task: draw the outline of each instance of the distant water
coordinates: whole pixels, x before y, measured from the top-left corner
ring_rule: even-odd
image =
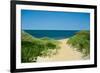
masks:
[[[74,35],[78,32],[80,31],[78,30],[23,30],[33,36],[38,38],[47,37],[55,39],[61,39],[68,38]]]

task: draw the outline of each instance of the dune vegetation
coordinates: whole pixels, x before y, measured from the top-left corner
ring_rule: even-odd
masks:
[[[83,30],[78,32],[77,31],[76,35],[75,35],[70,38],[69,39],[67,42],[69,44],[73,47],[77,49],[75,50],[77,50],[82,53],[83,53],[83,57],[89,56],[90,52],[90,32],[85,30]]]
[[[51,56],[55,54],[57,54],[57,50],[60,49],[61,49],[61,41],[55,40],[47,37],[39,38],[33,37],[33,36],[29,34],[24,31],[22,31],[21,40],[21,62],[24,63],[33,62],[37,62],[37,58],[40,57],[46,57]],[[75,49],[83,54],[83,57],[89,56],[90,52],[90,32],[88,31],[82,30],[84,31],[80,31],[78,32],[73,36],[69,38],[68,39],[65,43],[66,45],[70,46],[74,49],[75,47]],[[64,47],[65,49],[65,46]]]
[[[37,57],[42,56],[49,56],[54,54],[57,53],[52,51],[55,50],[59,49],[59,45],[58,47],[59,42],[53,39],[45,37],[43,38],[38,38],[34,37],[27,33],[23,31],[22,30],[21,41],[21,61],[22,63],[31,62],[36,62],[37,61]]]

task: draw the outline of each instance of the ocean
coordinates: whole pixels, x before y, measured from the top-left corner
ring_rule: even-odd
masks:
[[[81,30],[23,30],[26,32],[35,37],[40,38],[47,37],[55,39],[61,39],[68,38],[74,35]]]

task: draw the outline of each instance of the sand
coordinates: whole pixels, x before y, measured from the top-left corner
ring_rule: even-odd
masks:
[[[82,60],[82,53],[81,53],[77,51],[68,44],[65,43],[69,40],[67,39],[62,39],[57,41],[60,41],[60,45],[59,43],[60,49],[59,48],[57,54],[54,55],[50,57],[38,57],[37,62],[45,62],[50,61],[48,62],[55,61],[69,61],[73,60],[71,61],[76,60]]]

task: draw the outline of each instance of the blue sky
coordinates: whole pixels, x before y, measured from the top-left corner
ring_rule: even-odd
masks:
[[[90,14],[88,13],[70,12],[61,12],[51,11],[47,11],[31,10],[21,10],[21,19],[22,29],[25,30],[89,30],[90,28]]]

